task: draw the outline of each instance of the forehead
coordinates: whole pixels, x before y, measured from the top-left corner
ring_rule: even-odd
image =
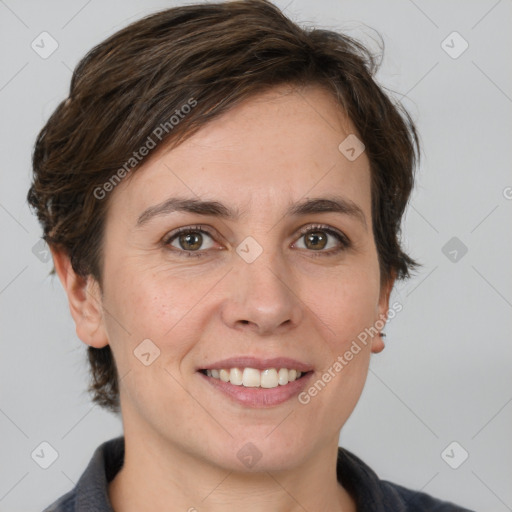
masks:
[[[171,149],[162,148],[119,186],[111,208],[116,209],[128,204],[134,214],[171,196],[219,200],[229,205],[242,217],[254,208],[276,209],[284,203],[288,205],[306,197],[330,194],[341,195],[359,204],[362,210],[368,210],[370,202],[370,173],[368,160],[364,152],[356,160],[350,161],[338,147],[355,131],[351,122],[330,94],[319,86],[293,90],[290,86],[282,86],[253,97],[210,122],[178,146]]]

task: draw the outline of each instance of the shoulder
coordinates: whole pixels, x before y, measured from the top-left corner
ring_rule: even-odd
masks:
[[[96,449],[87,467],[81,476],[74,488],[43,510],[43,512],[80,512],[92,510],[96,512],[113,512],[111,506],[108,493],[108,484],[123,465],[124,459],[124,437],[122,436],[105,442]]]
[[[396,494],[400,499],[404,506],[404,511],[411,512],[474,512],[450,502],[442,501],[427,494],[422,492],[406,488],[400,485],[387,481],[381,480],[380,483],[385,493],[387,492]]]
[[[357,504],[358,509],[372,512],[475,512],[449,502],[440,500],[420,491],[409,489],[402,486],[385,480],[381,480],[371,468],[355,455],[349,451],[340,447],[338,453],[337,470],[338,480],[353,496]]]

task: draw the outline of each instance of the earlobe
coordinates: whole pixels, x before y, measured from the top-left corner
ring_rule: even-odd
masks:
[[[374,336],[374,337],[372,341],[372,345],[371,352],[376,354],[381,352],[384,350],[385,346],[382,337],[380,333],[379,333]]]
[[[104,327],[101,301],[102,301],[100,288],[98,282],[91,276],[83,277],[76,274],[71,264],[69,256],[62,250],[51,248],[55,269],[63,286],[67,296],[71,314],[75,322],[77,337],[86,344],[95,348],[101,348],[108,345],[108,338]]]

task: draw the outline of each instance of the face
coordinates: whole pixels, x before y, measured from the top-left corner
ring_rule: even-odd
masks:
[[[357,404],[366,378],[371,353],[384,348],[377,335],[346,357],[358,335],[386,314],[390,288],[381,289],[378,260],[372,230],[369,160],[364,153],[352,162],[337,148],[354,129],[327,92],[315,87],[297,91],[283,86],[249,100],[209,124],[178,147],[159,153],[112,191],[104,238],[104,266],[101,302],[103,315],[98,328],[111,346],[119,372],[124,430],[155,440],[171,450],[232,470],[249,470],[246,455],[260,457],[258,469],[275,470],[293,467],[328,445],[337,444],[339,431]]]

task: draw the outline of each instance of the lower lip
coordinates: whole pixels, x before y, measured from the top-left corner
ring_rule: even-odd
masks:
[[[198,372],[209,384],[238,403],[248,407],[261,408],[270,407],[282,404],[296,396],[305,388],[313,373],[314,372],[308,372],[298,379],[285,385],[279,385],[274,388],[256,388],[246,387],[242,385],[238,386],[212,377],[209,377],[202,373]]]

